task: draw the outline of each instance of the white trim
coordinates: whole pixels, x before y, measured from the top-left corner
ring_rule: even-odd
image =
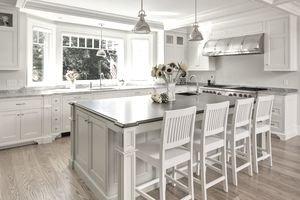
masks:
[[[28,17],[27,20],[27,45],[26,43],[27,49],[27,77],[26,75],[27,81],[26,80],[27,86],[38,86],[51,85],[56,83],[54,82],[51,83],[51,80],[49,80],[41,82],[32,82],[32,50],[33,38],[32,40],[33,34],[33,29],[37,27],[42,29],[40,30],[45,30],[49,33],[48,44],[49,55],[47,57],[48,62],[45,64],[50,66],[47,67],[54,66],[56,65],[52,62],[55,60],[55,50],[56,52],[55,44],[56,38],[55,40],[56,35],[55,34],[56,30],[56,26],[50,23]],[[53,67],[53,70],[51,70],[51,73],[56,73],[55,71],[56,67]]]

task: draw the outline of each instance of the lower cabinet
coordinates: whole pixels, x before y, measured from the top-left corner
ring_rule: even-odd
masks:
[[[27,139],[34,138],[38,137],[42,135],[42,110],[40,109],[33,109],[29,110],[25,110],[21,111],[20,115],[21,131],[21,139]]]
[[[5,112],[0,112],[0,129],[1,127],[0,136],[0,143],[15,141],[18,141],[20,138],[20,115],[19,117],[20,113],[19,111],[9,111]]]
[[[82,169],[90,174],[92,178],[103,191],[106,191],[107,187],[108,176],[107,172],[108,154],[108,129],[103,122],[94,118],[89,116],[83,112],[77,110],[76,113],[77,126],[75,130],[75,142],[76,148],[75,155],[75,159],[78,164]]]
[[[29,110],[8,111],[4,112],[0,112],[0,129],[1,127],[0,136],[0,145],[1,147],[1,143],[10,142],[17,142],[21,140],[29,139],[38,137],[42,135],[42,109],[27,109]]]

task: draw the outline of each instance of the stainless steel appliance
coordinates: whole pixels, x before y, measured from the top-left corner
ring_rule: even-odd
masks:
[[[217,95],[232,96],[248,98],[252,97],[256,98],[258,96],[258,92],[260,91],[267,90],[266,88],[250,87],[229,86],[227,86],[229,85],[211,85],[207,86],[203,86],[206,88],[202,89],[202,93],[208,93]]]

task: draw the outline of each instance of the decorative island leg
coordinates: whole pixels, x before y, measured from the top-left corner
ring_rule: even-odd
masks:
[[[135,186],[136,170],[135,141],[135,132],[135,127],[131,128],[127,128],[123,129],[123,132],[121,136],[121,140],[116,148],[120,155],[119,177],[118,180],[118,199],[123,200],[131,200],[135,199]]]
[[[74,169],[75,152],[75,124],[76,126],[75,119],[76,121],[75,112],[75,105],[73,104],[71,104],[71,129],[70,133],[71,141],[71,156],[69,162],[70,167],[73,169]]]

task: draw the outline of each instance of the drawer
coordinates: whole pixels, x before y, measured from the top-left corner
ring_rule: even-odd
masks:
[[[52,105],[55,106],[62,104],[61,103],[61,97],[59,96],[56,96],[52,97]]]
[[[57,133],[57,132],[61,132],[61,126],[59,125],[52,125],[52,132]]]
[[[283,132],[283,128],[282,123],[278,120],[272,119],[271,124],[272,131],[281,132]]]
[[[27,99],[21,98],[23,99],[8,99],[0,101],[0,111],[11,110],[15,110],[30,109],[41,108],[43,107],[43,103],[42,98]]]
[[[282,112],[282,108],[278,107],[276,107],[274,106],[272,110],[272,114],[277,116],[281,116],[284,114]]]

